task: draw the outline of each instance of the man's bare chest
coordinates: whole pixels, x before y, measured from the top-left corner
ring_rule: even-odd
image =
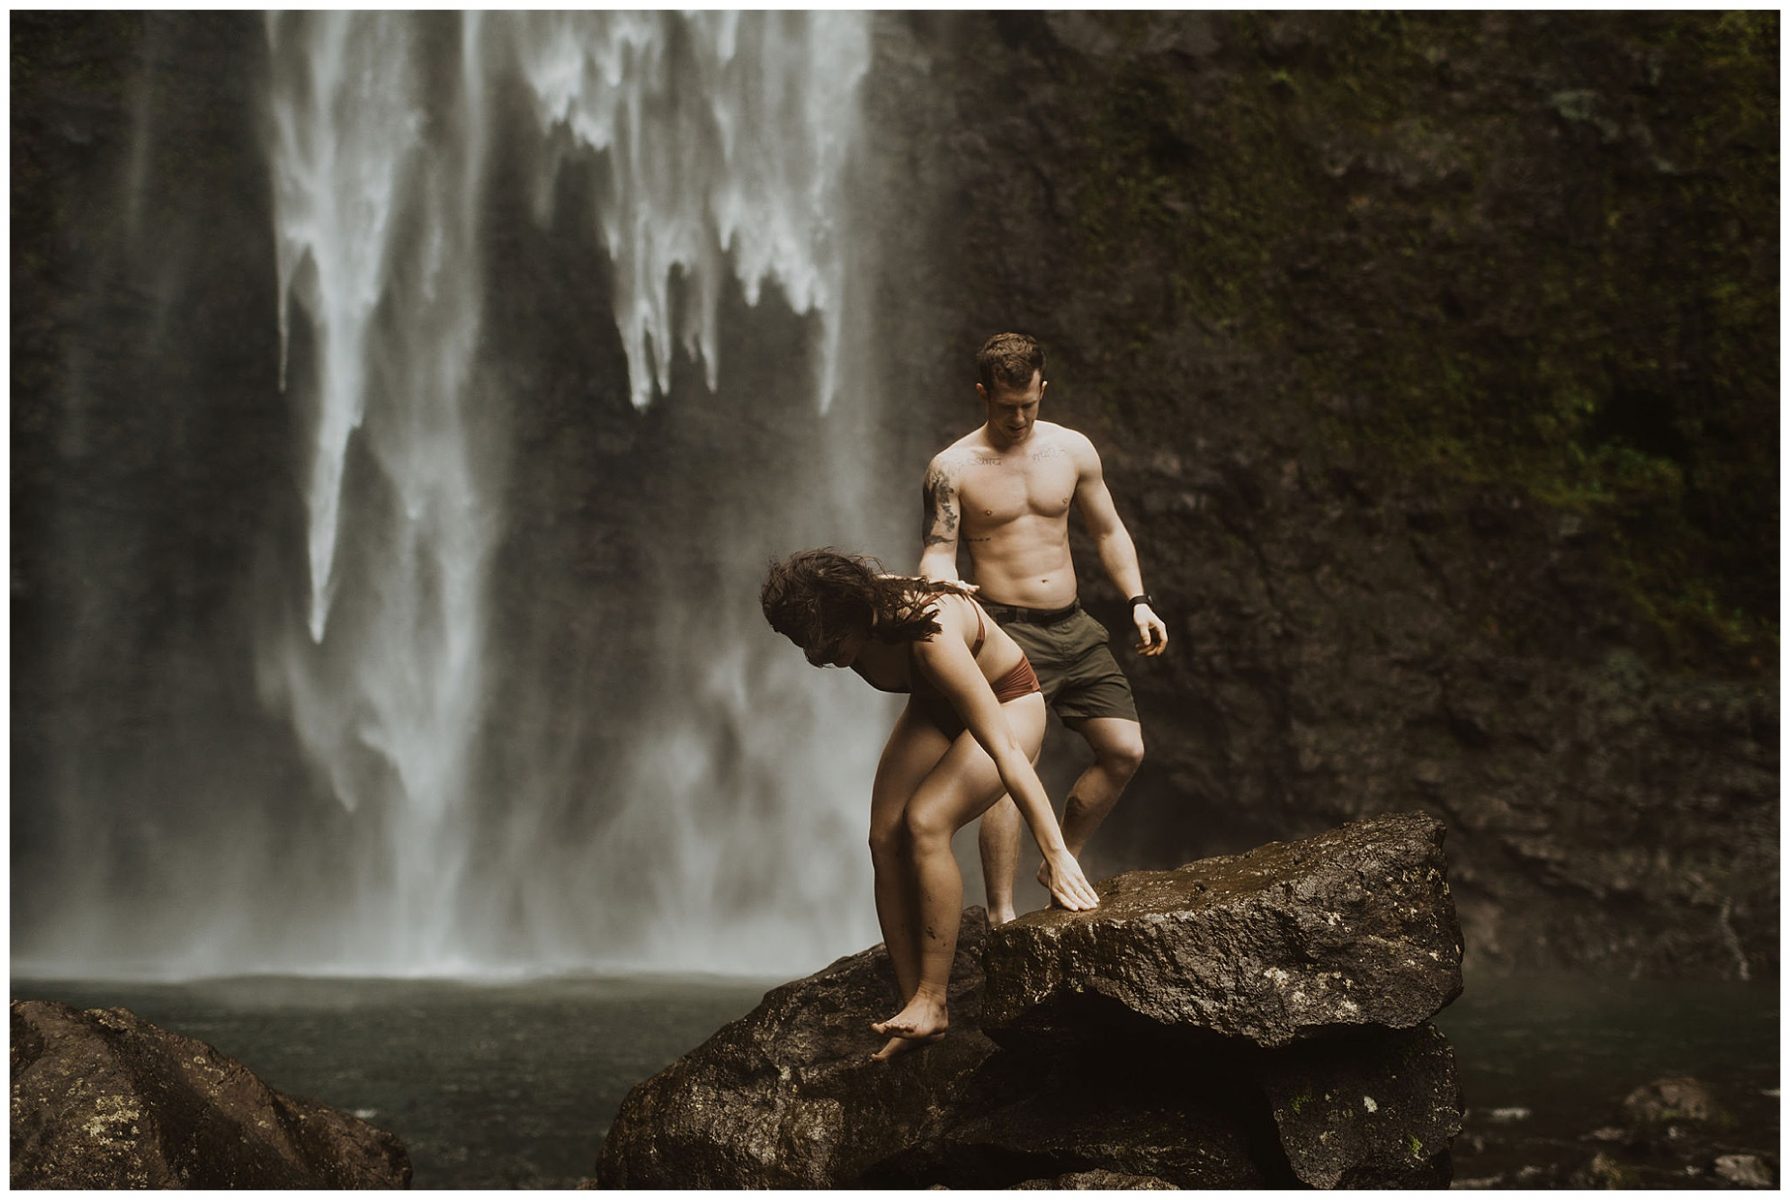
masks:
[[[1012,450],[999,454],[987,451],[971,451],[960,475],[960,503],[964,526],[969,530],[992,528],[1023,517],[1065,518],[1073,499],[1077,478],[1076,467],[1069,454],[1060,448],[1048,446],[1026,451]]]

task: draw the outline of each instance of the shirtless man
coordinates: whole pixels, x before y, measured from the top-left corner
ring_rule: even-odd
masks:
[[[982,606],[1027,653],[1052,707],[1092,748],[1096,760],[1079,776],[1068,797],[1061,831],[1070,852],[1078,856],[1141,763],[1145,749],[1130,687],[1107,646],[1108,631],[1079,607],[1067,520],[1072,500],[1095,539],[1103,569],[1130,602],[1139,654],[1156,657],[1166,650],[1168,633],[1145,592],[1135,549],[1103,480],[1100,458],[1087,436],[1037,417],[1045,390],[1043,350],[1026,334],[1005,333],[989,338],[977,354],[978,394],[986,408],[986,423],[935,456],[926,472],[921,575],[932,579],[957,580],[958,543],[967,545]],[[1020,814],[1008,796],[982,815],[979,839],[990,921],[998,925],[1014,918],[1013,889],[1019,854]]]

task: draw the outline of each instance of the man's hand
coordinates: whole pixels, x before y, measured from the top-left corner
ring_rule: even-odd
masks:
[[[1138,632],[1137,650],[1140,655],[1150,657],[1162,655],[1168,643],[1168,633],[1165,624],[1147,603],[1139,603],[1132,609],[1132,616]]]

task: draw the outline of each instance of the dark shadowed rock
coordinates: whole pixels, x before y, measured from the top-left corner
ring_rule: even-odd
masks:
[[[629,1093],[602,1148],[595,1173],[603,1188],[771,1188],[851,1186],[874,1165],[936,1135],[953,1113],[951,1100],[996,1048],[976,1030],[986,920],[979,908],[966,911],[951,979],[952,1030],[941,1042],[882,1064],[868,1059],[884,1042],[867,1025],[894,1012],[898,1004],[892,970],[882,945],[840,960],[813,976],[773,989],[758,1007]]]
[[[1625,1122],[1632,1128],[1646,1128],[1677,1122],[1706,1122],[1717,1114],[1717,1107],[1706,1085],[1692,1077],[1673,1077],[1656,1080],[1632,1091],[1622,1102],[1622,1112]]]
[[[1714,1161],[1713,1170],[1717,1177],[1738,1187],[1761,1189],[1774,1187],[1773,1174],[1768,1165],[1757,1155],[1745,1154],[1728,1154],[1717,1156]]]
[[[1452,1049],[1433,1024],[1375,1039],[1353,1036],[1307,1042],[1264,1056],[1260,1073],[1284,1150],[1296,1176],[1306,1184],[1326,1188],[1447,1187],[1450,1177],[1449,1145],[1461,1129],[1461,1103]]]
[[[1030,1096],[1015,1104],[984,1114],[971,1111],[944,1136],[946,1163],[938,1176],[964,1181],[954,1186],[977,1186],[976,1164],[1009,1164],[1023,1159],[1046,1171],[1089,1162],[1102,1164],[1101,1174],[1122,1178],[1151,1177],[1177,1188],[1227,1189],[1264,1187],[1270,1183],[1251,1146],[1251,1127],[1229,1089],[1187,1088],[1178,1100],[1159,1096],[1129,1100],[1120,1089],[1081,1095],[1074,1086]],[[1075,1187],[1130,1187],[1129,1183],[1082,1182]]]
[[[1237,1188],[1270,1186],[1294,1181],[1281,1165],[1265,1105],[1228,1045],[1165,1047],[1151,1059],[1118,1052],[1104,1060],[1071,1048],[1065,1053],[1003,1049],[966,1081],[953,1099],[955,1114],[938,1136],[882,1163],[862,1181],[874,1186],[913,1187],[941,1181],[958,1188],[994,1188],[1097,1169],[1129,1176],[1149,1176],[1181,1188]],[[1127,1050],[1136,1044],[1121,1036],[1113,1045]],[[1236,1082],[1214,1087],[1211,1079]]]
[[[286,1188],[327,1189],[408,1187],[412,1173],[407,1153],[396,1137],[326,1106],[271,1091],[245,1067],[204,1043],[155,1027],[121,1008],[82,1011],[54,1002],[22,1001],[11,1004],[11,1183],[14,1188]]]
[[[1014,1190],[1176,1190],[1174,1185],[1154,1177],[1131,1175],[1105,1170],[1095,1170],[1068,1174],[1052,1179],[1029,1180],[1012,1186]]]
[[[1442,822],[1414,812],[1368,818],[1299,842],[1269,844],[1243,855],[1203,860],[1172,871],[1128,872],[1100,885],[1102,907],[1093,913],[1037,912],[1010,923],[990,935],[983,1023],[993,1036],[1071,1033],[1065,1014],[1076,1011],[1075,1027],[1085,1028],[1089,1000],[1127,1010],[1161,1026],[1206,1030],[1275,1048],[1320,1031],[1369,1026],[1403,1029],[1423,1023],[1462,991],[1460,933],[1444,871]]]

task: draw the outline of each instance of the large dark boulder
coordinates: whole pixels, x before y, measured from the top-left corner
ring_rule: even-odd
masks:
[[[11,1185],[15,1188],[284,1188],[329,1189],[409,1187],[411,1168],[406,1150],[395,1136],[326,1106],[272,1091],[245,1067],[204,1043],[156,1027],[121,1008],[82,1011],[51,1001],[18,1001],[11,1005]]]
[[[848,1187],[883,1160],[935,1137],[954,1114],[949,1101],[997,1048],[977,1028],[986,920],[978,908],[964,915],[951,982],[952,1030],[941,1042],[882,1064],[868,1058],[887,1040],[870,1032],[869,1024],[898,1010],[897,989],[886,952],[880,945],[836,962],[815,975],[773,989],[756,1009],[630,1092],[602,1148],[595,1174],[605,1188]]]
[[[1460,992],[1458,932],[1440,858],[1440,824],[1422,815],[1377,817],[1309,840],[1163,872],[1135,872],[1100,884],[1104,905],[1097,914],[1034,914],[990,934],[980,909],[967,910],[952,977],[952,1030],[941,1041],[883,1064],[868,1060],[881,1041],[867,1027],[898,1003],[886,953],[879,945],[769,993],[762,1004],[629,1094],[602,1148],[595,1173],[602,1187],[917,1187],[1118,1186],[1113,1180],[1149,1180],[1179,1188],[1445,1186],[1450,1176],[1449,1144],[1461,1125],[1452,1050],[1426,1019]]]
[[[1090,997],[1116,1005],[1162,1025],[1203,1029],[1276,1048],[1320,1030],[1367,1026],[1401,1029],[1422,1024],[1461,992],[1461,938],[1444,872],[1442,823],[1422,814],[1396,814],[1367,819],[1298,843],[1272,843],[1244,855],[1203,860],[1172,871],[1127,873],[1101,885],[1102,907],[1093,913],[1038,912],[1004,926],[990,939],[983,1020],[991,1032],[1063,1025],[1056,1012],[1085,1013]]]

